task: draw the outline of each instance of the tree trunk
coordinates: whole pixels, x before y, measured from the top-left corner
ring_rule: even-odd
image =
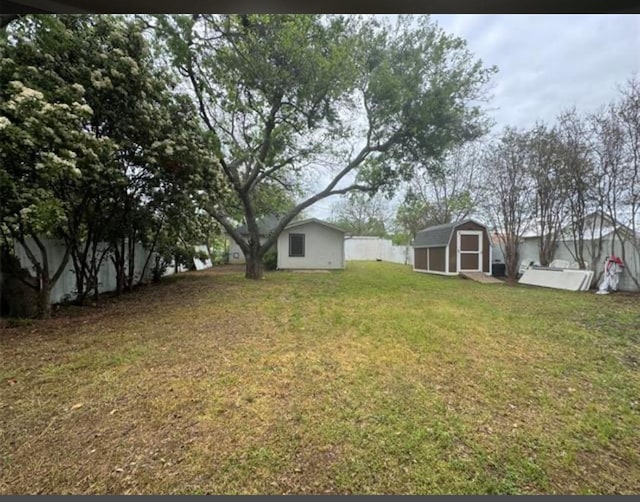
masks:
[[[512,283],[517,283],[518,279],[517,275],[519,270],[519,254],[518,250],[517,245],[512,242],[507,242],[505,246],[504,253],[506,266],[507,282]]]
[[[41,279],[41,286],[38,292],[38,317],[41,319],[46,319],[50,318],[51,314],[50,295],[52,286],[48,277],[42,276]]]
[[[135,274],[135,232],[133,232],[133,235],[129,238],[128,243],[128,252],[127,275],[126,290],[131,291],[133,290]]]
[[[76,298],[74,303],[81,306],[84,305],[86,296],[85,291],[85,278],[84,269],[81,263],[82,258],[78,254],[77,250],[72,251],[72,259],[74,267],[76,288]]]
[[[116,293],[118,297],[123,293],[124,287],[125,278],[124,269],[124,239],[119,242],[116,241],[113,247],[114,253],[112,257],[112,261],[114,265],[116,273]]]
[[[138,284],[142,284],[143,283],[147,268],[151,258],[155,250],[157,243],[160,231],[162,227],[164,219],[164,215],[163,215],[157,230],[155,234],[154,239],[152,245],[150,249],[146,250],[148,254],[146,259],[139,279]]]
[[[46,247],[36,235],[31,235],[32,238],[39,249],[41,254],[41,261],[37,260],[23,239],[20,241],[37,271],[39,283],[38,300],[38,310],[39,318],[44,319],[49,318],[51,313],[50,298],[51,290],[63,272],[70,257],[70,248],[66,245],[65,253],[60,264],[52,278],[49,274],[49,266],[48,255]]]
[[[258,280],[263,278],[264,274],[264,266],[262,262],[262,257],[253,255],[249,252],[246,257],[246,269],[245,276],[247,279],[251,279]]]

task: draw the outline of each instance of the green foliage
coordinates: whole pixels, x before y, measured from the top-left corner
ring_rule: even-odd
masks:
[[[277,251],[273,250],[269,250],[263,258],[263,262],[265,269],[271,271],[277,269]]]
[[[400,234],[408,239],[403,243],[406,244],[414,238],[418,231],[423,229],[433,224],[433,220],[429,216],[429,210],[428,203],[417,197],[410,189],[405,196],[403,203],[397,209],[395,217],[396,225],[400,230]]]
[[[170,262],[158,252],[154,257],[154,264],[151,270],[152,278],[152,282],[159,282],[167,269]]]
[[[202,208],[222,197],[215,137],[201,129],[192,100],[175,89],[176,82],[167,71],[156,64],[141,20],[118,16],[28,16],[12,23],[7,37],[2,41],[0,63],[0,169],[3,235],[8,238],[21,239],[29,235],[45,235],[62,238],[70,250],[76,274],[78,295],[86,294],[88,288],[96,285],[98,269],[110,254],[117,269],[124,270],[127,252],[123,244],[139,242],[153,250],[165,225],[174,225],[195,220],[202,226]],[[173,240],[192,238],[191,245],[203,243],[193,224]],[[97,243],[107,241],[111,248],[98,252]],[[126,273],[129,288],[133,285],[134,270]]]
[[[64,28],[53,19],[46,17],[33,22],[13,23],[19,28],[9,40],[2,41],[0,48],[0,169],[2,208],[0,216],[6,232],[22,236],[34,234],[56,236],[66,221],[68,213],[73,207],[74,197],[80,193],[82,180],[93,167],[98,154],[108,154],[114,147],[109,141],[97,138],[87,127],[93,111],[85,100],[83,87],[73,82],[65,82],[53,68],[56,64],[51,55],[40,51],[37,45],[28,41],[29,29],[47,31],[56,42],[50,50],[59,50],[64,43]]]
[[[385,201],[379,196],[373,196],[369,194],[353,193],[334,205],[332,209],[333,216],[331,221],[353,235],[387,237],[387,230],[385,224],[387,217],[387,209]]]
[[[473,58],[462,40],[445,34],[425,17],[400,17],[396,26],[374,19],[339,16],[298,15],[259,15],[225,16],[205,15],[160,17],[156,20],[164,46],[179,74],[190,84],[202,119],[220,147],[219,158],[231,196],[208,210],[238,242],[243,242],[248,260],[272,245],[282,229],[302,210],[327,197],[356,191],[393,193],[399,181],[410,178],[417,160],[439,157],[450,147],[481,135],[486,125],[479,107],[485,85],[494,71]],[[277,228],[259,251],[248,246],[249,240],[257,241],[257,218],[286,209]],[[252,235],[245,239],[234,231],[232,220],[245,219]],[[331,166],[327,182],[319,174],[323,166]],[[319,177],[325,185],[318,189]]]
[[[482,154],[478,141],[457,146],[447,151],[441,158],[424,160],[415,170],[414,176],[410,181],[404,199],[397,209],[395,220],[397,230],[406,237],[405,243],[411,240],[419,230],[430,226],[463,220],[470,217],[478,208],[482,195],[483,184],[486,177],[486,172],[480,160]]]
[[[203,262],[209,259],[209,254],[203,251],[199,251],[195,254],[194,258],[199,260]]]
[[[193,262],[195,251],[189,248],[178,247],[174,249],[174,256],[175,264],[182,266],[190,270],[194,270],[195,266]]]

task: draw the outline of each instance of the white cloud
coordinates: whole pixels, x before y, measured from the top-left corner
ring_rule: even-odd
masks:
[[[488,65],[498,65],[499,73],[494,77],[493,98],[488,107],[498,109],[492,112],[498,130],[506,125],[526,127],[538,120],[552,122],[561,110],[574,106],[581,112],[594,111],[617,97],[617,85],[623,84],[634,72],[640,72],[640,15],[437,15],[433,17],[446,31],[466,39],[470,50]]]
[[[488,66],[496,65],[499,71],[494,77],[491,90],[492,100],[486,105],[495,121],[494,134],[507,125],[523,128],[531,126],[537,121],[553,122],[560,112],[574,106],[580,113],[593,112],[617,98],[619,87],[634,73],[640,73],[640,15],[432,15],[433,19],[447,32],[466,39],[470,50]],[[337,199],[331,197],[308,211],[315,216],[329,218],[331,205]]]

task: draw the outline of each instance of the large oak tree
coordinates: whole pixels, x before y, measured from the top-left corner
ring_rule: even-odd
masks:
[[[306,15],[254,15],[232,16],[198,15],[158,17],[158,27],[174,64],[191,88],[203,122],[217,140],[219,161],[233,196],[228,202],[211,205],[208,210],[242,248],[247,261],[246,277],[256,279],[263,276],[262,258],[286,225],[305,209],[326,197],[353,192],[373,192],[393,188],[401,178],[409,178],[416,163],[439,156],[452,146],[477,137],[486,126],[479,104],[494,68],[487,68],[468,51],[464,40],[446,34],[426,16],[399,17],[395,25],[372,18]],[[284,214],[270,236],[261,242],[258,227],[257,199],[276,187],[296,195],[296,204]],[[236,230],[238,215],[246,222],[250,237],[244,238]]]

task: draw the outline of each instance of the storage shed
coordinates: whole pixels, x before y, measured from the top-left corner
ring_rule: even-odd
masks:
[[[456,275],[462,272],[480,272],[491,275],[491,240],[486,226],[471,219],[462,221],[429,227],[418,232],[413,244],[414,252],[414,271],[450,275]]]
[[[336,226],[314,218],[290,223],[279,236],[277,242],[278,257],[277,262],[278,269],[287,270],[304,269],[309,270],[344,269],[344,243],[345,231]]]

